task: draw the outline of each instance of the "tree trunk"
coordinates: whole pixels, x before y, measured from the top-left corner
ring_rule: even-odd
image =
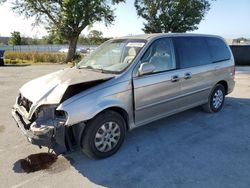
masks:
[[[78,36],[74,36],[70,38],[69,39],[69,47],[67,55],[65,62],[69,62],[73,60],[74,60],[74,56],[76,51],[77,42],[78,40]]]

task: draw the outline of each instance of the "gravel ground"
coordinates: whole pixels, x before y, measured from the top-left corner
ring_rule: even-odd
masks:
[[[111,157],[103,160],[91,160],[79,151],[73,152],[63,156],[59,156],[58,160],[48,169],[28,174],[21,171],[18,160],[26,157],[31,154],[48,151],[45,148],[41,149],[28,143],[17,127],[10,114],[11,107],[14,103],[19,88],[26,82],[34,78],[66,67],[66,65],[35,65],[31,66],[10,66],[0,67],[0,187],[37,187],[128,187],[171,187],[175,188],[184,187],[191,188],[210,187],[217,188],[226,187],[249,188],[250,182],[250,67],[237,67],[236,78],[236,86],[234,92],[227,96],[224,109],[220,113],[214,114],[205,113],[198,108],[192,109],[136,129],[128,134],[123,146],[118,153]]]

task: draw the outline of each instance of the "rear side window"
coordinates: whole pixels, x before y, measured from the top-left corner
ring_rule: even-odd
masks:
[[[204,37],[176,37],[175,39],[174,37],[174,42],[178,58],[180,64],[180,68],[185,68],[203,65],[209,64],[211,63],[211,59],[207,43]]]
[[[208,46],[209,46],[210,53],[212,57],[212,62],[217,62],[230,59],[231,55],[228,48],[227,47],[224,41],[218,38],[206,38]]]

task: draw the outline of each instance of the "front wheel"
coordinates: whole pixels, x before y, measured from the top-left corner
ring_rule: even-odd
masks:
[[[207,112],[211,113],[218,112],[222,109],[224,103],[225,95],[225,89],[223,85],[219,84],[217,84],[214,88],[209,96],[208,103],[207,103],[203,105],[203,109]]]
[[[124,140],[126,132],[126,125],[124,120],[122,116],[119,114],[113,111],[105,111],[96,116],[96,117],[88,122],[82,136],[82,149],[85,154],[92,158],[105,158],[110,156],[117,152]]]

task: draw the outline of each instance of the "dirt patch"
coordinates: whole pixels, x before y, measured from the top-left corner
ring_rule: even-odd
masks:
[[[4,132],[5,127],[2,125],[0,125],[0,133]]]
[[[28,173],[37,171],[50,168],[51,165],[56,162],[57,158],[57,155],[50,153],[40,153],[36,154],[33,154],[23,159],[18,160],[14,165],[13,170],[16,172],[24,172]]]

